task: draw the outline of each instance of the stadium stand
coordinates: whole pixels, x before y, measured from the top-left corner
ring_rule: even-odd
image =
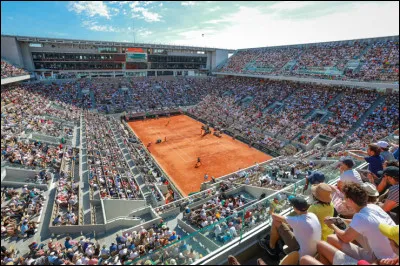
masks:
[[[24,75],[28,75],[29,73],[25,70],[21,68],[19,68],[11,64],[5,60],[3,59],[1,59],[1,77],[2,79],[6,78],[19,76]]]
[[[257,48],[240,50],[227,60],[224,66],[220,66],[219,72],[224,73],[242,73],[260,75],[278,75],[319,78],[328,79],[394,82],[398,81],[399,62],[398,57],[399,42],[397,36],[397,40],[382,40],[376,39],[371,42],[367,40],[344,41],[342,42],[320,43],[282,47]]]
[[[362,260],[393,265],[398,264],[398,154],[399,98],[398,91],[385,91],[289,81],[263,80],[248,77],[204,78],[180,77],[165,79],[154,77],[75,78],[75,74],[59,74],[57,81],[17,83],[1,87],[2,239],[1,263],[7,265],[162,265],[211,264],[216,257],[219,263],[239,264],[238,260],[228,254],[234,254],[245,263],[254,258],[261,258],[260,263],[277,264],[292,257],[295,264],[325,264],[358,263]],[[253,147],[276,154],[273,159],[203,183],[199,192],[183,197],[123,118],[124,114],[135,114],[169,110],[173,108],[201,121]],[[398,42],[389,41],[370,43],[357,41],[350,43],[340,43],[274,48],[241,49],[219,70],[223,72],[325,77],[334,75],[368,81],[398,81]],[[4,64],[7,76],[22,73]],[[359,60],[359,68],[349,72],[349,63]],[[12,187],[2,183],[12,179]]]

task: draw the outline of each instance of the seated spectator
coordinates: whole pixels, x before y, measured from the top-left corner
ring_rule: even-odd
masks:
[[[314,185],[321,183],[323,183],[325,180],[325,175],[321,172],[317,171],[313,171],[311,174],[306,177],[305,182],[306,180],[305,185],[303,191],[306,191],[308,188],[309,184]]]
[[[330,228],[334,230],[335,234],[328,236],[327,242],[340,251],[334,254],[334,259],[333,263],[336,265],[340,264],[353,262],[357,263],[358,260],[374,261],[378,259],[383,259],[394,258],[395,255],[390,246],[389,240],[379,233],[378,225],[382,223],[395,226],[395,224],[388,214],[382,210],[379,206],[372,204],[368,204],[368,197],[367,193],[360,184],[352,183],[344,185],[343,190],[345,195],[346,203],[356,210],[356,212],[347,229],[343,230],[339,229],[329,217],[324,221]],[[320,257],[324,262],[329,261],[329,259],[320,253]],[[353,243],[356,239],[360,246]],[[366,241],[363,241],[363,236]]]
[[[379,204],[383,209],[384,211],[388,212],[396,223],[397,225],[399,222],[399,167],[391,166],[386,168],[383,172],[383,176],[382,180],[377,189],[378,191],[385,187],[389,185],[389,192],[387,197],[384,203]]]
[[[371,183],[367,182],[361,184],[362,188],[367,192],[368,198],[368,204],[377,204],[379,195],[379,193],[375,186]]]
[[[328,184],[323,183],[311,186],[314,203],[309,207],[308,212],[310,213],[314,213],[317,217],[320,223],[321,227],[322,236],[322,240],[326,241],[328,236],[333,233],[333,230],[328,227],[324,222],[325,217],[329,217],[333,216],[334,212],[334,208],[332,202],[331,204],[332,198],[331,194],[332,190]]]
[[[375,144],[369,144],[368,147],[367,152],[360,150],[350,150],[347,152],[355,158],[360,160],[364,160],[369,163],[368,168],[369,172],[370,172],[376,176],[379,177],[379,176],[378,172],[383,170],[383,159],[380,155],[381,152],[380,147]],[[367,157],[359,156],[353,152],[357,152],[363,154],[368,155]]]
[[[378,141],[377,144],[377,146],[379,146],[381,150],[380,156],[381,155],[383,157],[384,161],[391,161],[395,160],[395,159],[392,153],[389,152],[389,150],[390,144],[388,142],[384,141]]]
[[[273,200],[272,202],[271,200],[269,211],[270,215],[271,214],[275,212],[275,213],[279,213],[281,210],[282,206],[279,205],[279,200],[276,196]]]
[[[317,243],[321,238],[321,226],[316,215],[313,213],[308,213],[309,206],[306,200],[294,197],[288,200],[292,204],[294,211],[297,215],[285,217],[272,213],[272,217],[273,221],[271,226],[271,230],[269,243],[260,242],[260,244],[271,256],[275,256],[279,253],[276,246],[279,239],[282,238],[282,239],[288,247],[287,253],[298,250],[301,256],[308,255],[315,256]],[[293,232],[289,229],[292,228]]]
[[[340,178],[338,182],[338,186],[340,186],[345,182],[352,182],[360,184],[362,183],[362,180],[360,175],[357,170],[356,170],[352,168],[356,165],[355,164],[354,160],[350,157],[344,157],[339,160],[339,164],[340,174],[341,172]],[[339,185],[339,181],[341,184]]]
[[[392,226],[385,224],[379,224],[379,230],[381,234],[389,239],[393,251],[397,256],[394,258],[386,259],[382,259],[374,261],[361,260],[357,260],[346,255],[342,251],[331,245],[325,242],[321,241],[317,244],[317,249],[319,254],[321,255],[318,260],[313,257],[309,256],[303,256],[300,260],[300,265],[339,265],[344,263],[347,265],[372,265],[370,264],[379,265],[399,265],[399,226]]]

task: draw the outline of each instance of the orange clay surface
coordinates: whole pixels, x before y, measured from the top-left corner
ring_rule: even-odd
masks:
[[[185,195],[200,190],[201,183],[205,182],[204,178],[205,172],[209,176],[208,181],[210,181],[212,176],[217,178],[250,166],[273,158],[237,140],[233,140],[230,136],[224,134],[219,138],[211,134],[201,137],[201,127],[203,124],[185,115],[179,115],[168,118],[150,119],[151,120],[129,122],[130,126],[145,145],[152,141],[152,143],[149,149],[153,157],[173,181],[177,188]],[[198,156],[201,160],[201,167],[195,168]],[[162,143],[156,144],[156,139],[161,139]],[[166,136],[168,142],[163,142]]]

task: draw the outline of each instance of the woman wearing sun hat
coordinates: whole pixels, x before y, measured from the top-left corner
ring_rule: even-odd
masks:
[[[325,217],[332,217],[334,213],[334,207],[332,203],[332,188],[328,184],[324,183],[320,183],[320,184],[312,186],[312,193],[314,200],[313,204],[309,207],[308,212],[313,213],[316,215],[321,225],[322,238],[323,242],[327,240],[328,235],[333,234],[333,230],[328,227],[324,222]]]

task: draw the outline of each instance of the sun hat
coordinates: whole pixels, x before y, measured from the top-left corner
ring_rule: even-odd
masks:
[[[322,202],[326,203],[330,203],[332,199],[332,190],[330,186],[328,184],[324,183],[321,183],[317,185],[314,185],[311,187],[312,193],[315,197],[317,199]]]
[[[379,196],[379,192],[378,191],[374,185],[368,182],[366,182],[361,185],[362,187],[367,193],[369,197],[375,197]]]

